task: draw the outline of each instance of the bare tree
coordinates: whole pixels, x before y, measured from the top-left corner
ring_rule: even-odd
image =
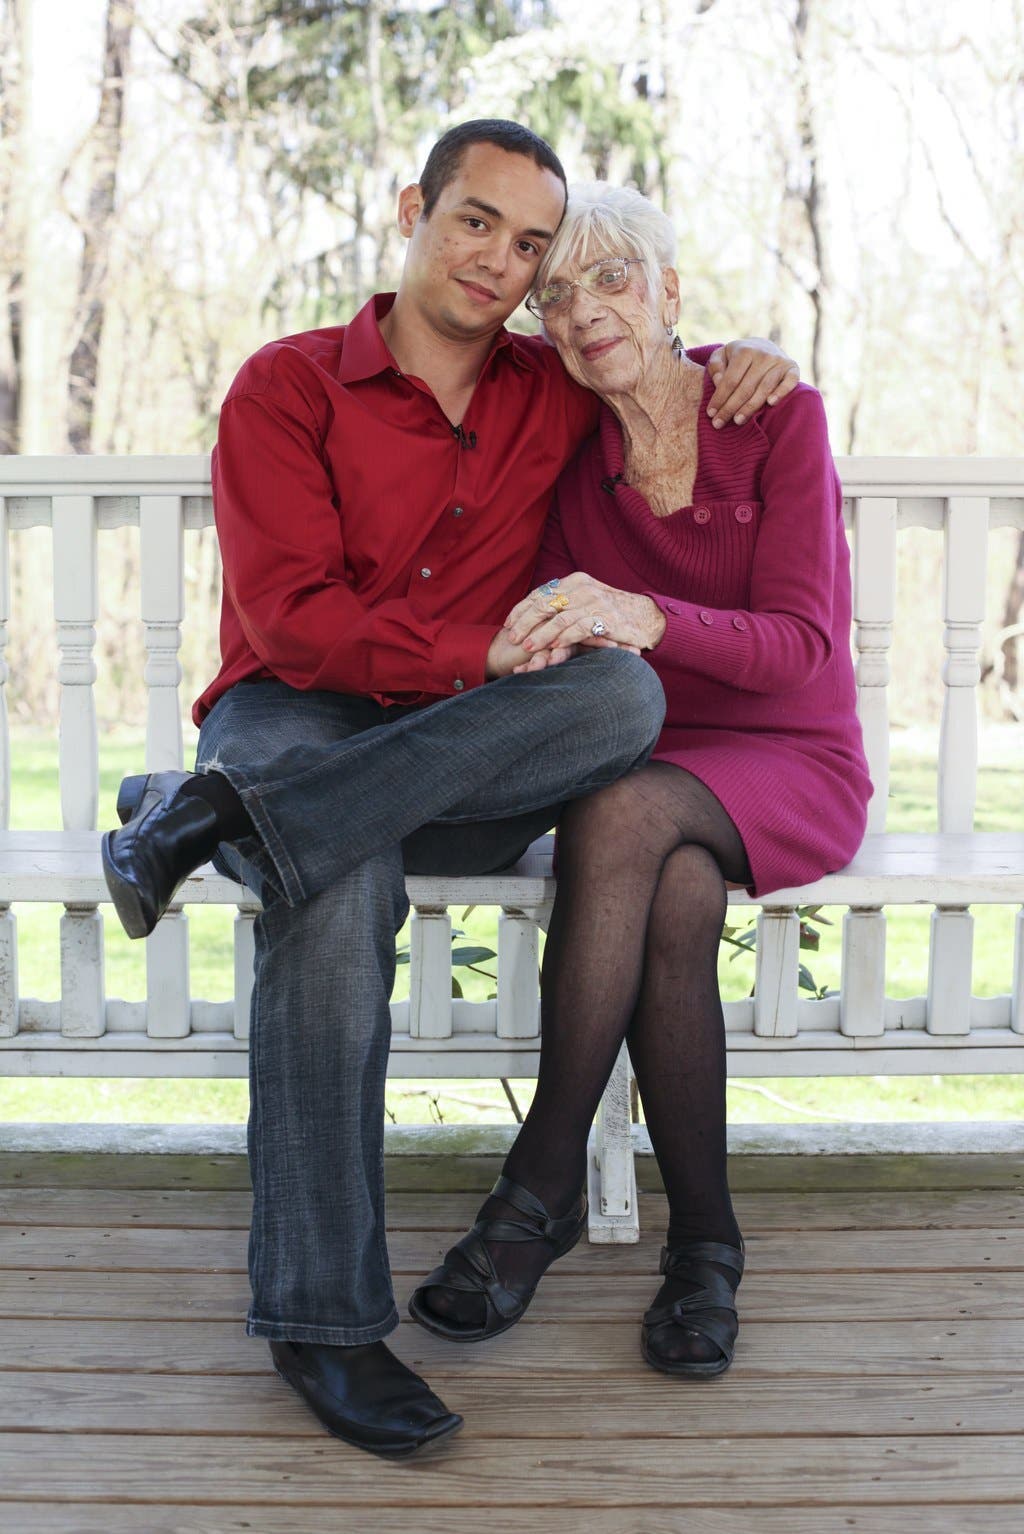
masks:
[[[97,118],[86,146],[89,159],[87,200],[84,213],[79,222],[84,237],[79,282],[77,335],[70,361],[68,442],[74,452],[91,452],[100,347],[105,323],[107,281],[117,195],[117,180],[123,142],[124,96],[134,20],[134,0],[107,0],[103,73]]]
[[[27,0],[0,0],[0,453],[18,452],[20,433],[22,321],[26,218],[21,161],[26,119],[27,37]]]

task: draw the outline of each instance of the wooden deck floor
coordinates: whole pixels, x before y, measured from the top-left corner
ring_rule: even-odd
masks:
[[[495,1343],[454,1349],[405,1322],[391,1342],[467,1420],[462,1434],[434,1458],[394,1468],[330,1439],[270,1369],[265,1344],[243,1336],[248,1195],[244,1163],[230,1157],[4,1155],[0,1159],[0,1525],[5,1534],[308,1534],[338,1530],[385,1534],[582,1531],[586,1534],[739,1534],[909,1534],[999,1534],[1024,1527],[1024,1171],[1009,1158],[741,1158],[732,1175],[749,1254],[738,1354],[731,1373],[713,1382],[679,1382],[653,1374],[638,1356],[638,1317],[653,1294],[665,1203],[658,1192],[643,1194],[639,1247],[579,1247],[548,1276],[525,1322]],[[391,1246],[400,1302],[471,1218],[492,1167],[453,1160],[391,1168]]]

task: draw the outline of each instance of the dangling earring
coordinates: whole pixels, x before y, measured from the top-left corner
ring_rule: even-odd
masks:
[[[682,341],[675,332],[675,327],[674,323],[666,322],[664,327],[666,334],[671,339],[671,350],[674,357],[677,358],[682,357],[684,349]]]

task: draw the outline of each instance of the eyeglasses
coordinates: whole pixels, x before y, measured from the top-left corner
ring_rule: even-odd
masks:
[[[629,280],[629,268],[634,264],[644,264],[639,258],[606,258],[587,268],[578,279],[570,283],[560,282],[548,283],[526,298],[526,307],[541,319],[566,309],[575,288],[580,287],[598,297],[617,294],[625,290]]]

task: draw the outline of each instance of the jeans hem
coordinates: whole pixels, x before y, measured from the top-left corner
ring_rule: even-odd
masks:
[[[398,1327],[400,1320],[397,1308],[393,1306],[385,1319],[375,1324],[362,1327],[317,1325],[269,1321],[249,1313],[246,1320],[245,1334],[250,1337],[261,1337],[271,1340],[313,1343],[338,1346],[355,1346],[368,1344],[384,1338]]]
[[[233,765],[218,763],[215,770],[227,779],[238,795],[253,824],[264,851],[272,862],[281,892],[287,904],[294,907],[304,901],[305,895],[300,878],[269,814],[261,799],[259,789],[247,781],[244,772]]]

